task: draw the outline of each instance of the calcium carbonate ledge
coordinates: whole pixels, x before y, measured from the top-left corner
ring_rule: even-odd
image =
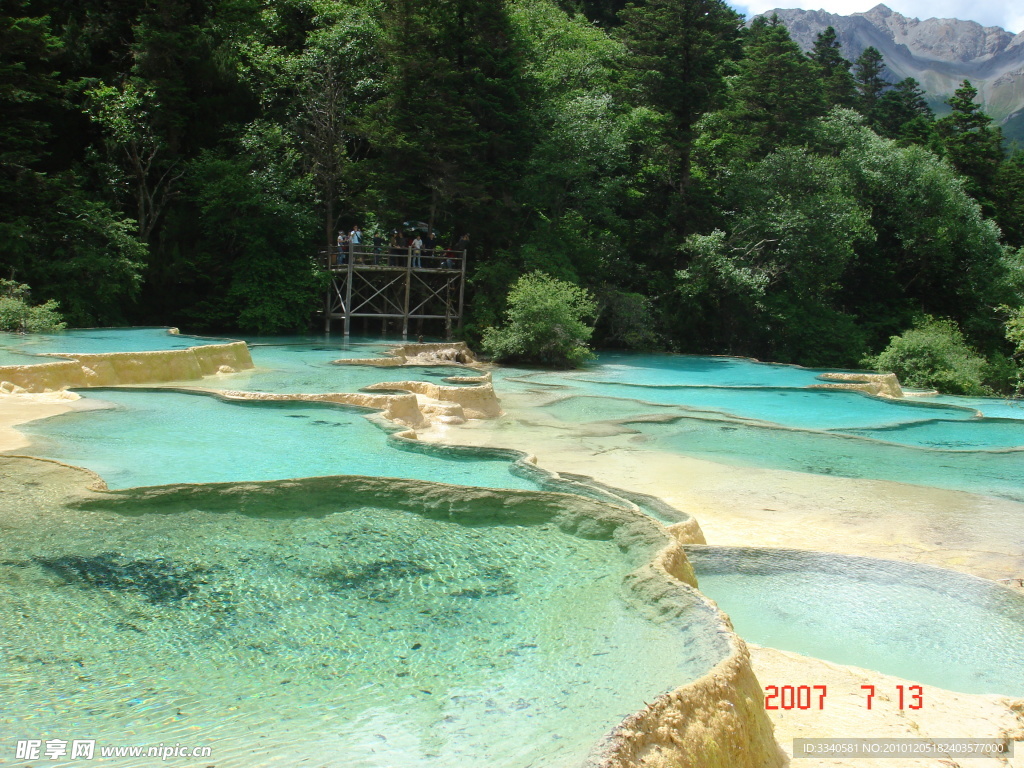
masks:
[[[492,384],[490,372],[473,366],[477,360],[464,342],[449,343],[423,343],[399,345],[387,350],[385,356],[373,358],[343,359],[333,361],[333,365],[355,365],[381,367],[455,365],[463,366],[475,375],[447,377],[447,381],[473,386],[446,386],[418,380],[394,381],[367,386],[363,391],[405,391],[428,398],[435,402],[421,404],[425,419],[446,423],[462,423],[467,419],[493,419],[503,414]]]
[[[199,380],[206,376],[252,369],[254,366],[246,343],[241,341],[168,350],[85,354],[71,353],[46,353],[39,357],[58,358],[55,362],[0,367],[0,393],[30,392],[34,393],[83,388],[154,384],[166,382]]]

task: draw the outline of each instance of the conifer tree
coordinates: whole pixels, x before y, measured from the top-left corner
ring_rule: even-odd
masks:
[[[937,121],[938,134],[948,159],[955,169],[968,179],[968,190],[982,205],[983,209],[990,215],[994,212],[993,198],[995,178],[1003,159],[1001,130],[992,124],[991,119],[976,102],[978,90],[966,79],[946,103],[953,109],[951,114]]]
[[[731,111],[734,130],[746,135],[751,156],[760,157],[781,146],[799,142],[812,121],[824,113],[826,104],[822,94],[822,84],[815,67],[791,38],[787,28],[774,14],[769,20],[759,16],[751,25],[732,92],[734,105]]]
[[[934,114],[925,97],[925,92],[914,78],[906,78],[884,92],[877,104],[873,126],[881,135],[907,143],[926,145],[930,144],[934,133]]]
[[[694,125],[701,115],[715,107],[724,88],[723,63],[737,54],[742,17],[721,0],[650,0],[642,5],[632,4],[619,14],[623,22],[620,32],[631,54],[628,63],[634,82],[641,90],[644,102],[668,118],[663,140],[671,156],[669,184],[675,193],[685,199],[689,191],[691,180],[690,164]]]
[[[851,63],[842,56],[840,44],[835,29],[830,26],[816,36],[813,48],[808,55],[817,67],[822,81],[824,99],[828,107],[840,106],[849,107],[853,105],[856,95],[856,90],[853,78],[850,72]]]
[[[452,232],[477,220],[486,220],[493,238],[508,221],[507,183],[517,177],[528,140],[524,134],[527,122],[522,119],[526,96],[520,70],[523,56],[510,30],[505,3],[488,0],[433,0],[423,3],[388,0],[383,20],[386,52],[390,67],[384,90],[388,96],[376,107],[381,131],[374,139],[379,149],[373,182],[386,196],[386,206],[400,216],[431,218],[430,222]]]
[[[854,63],[854,80],[858,94],[857,109],[872,121],[878,102],[888,84],[882,75],[885,69],[884,61],[881,53],[875,47],[867,47]]]
[[[1003,233],[1005,240],[1011,245],[1019,248],[1024,247],[1024,151],[1017,150],[1001,164],[996,176],[996,219]]]
[[[588,19],[601,27],[610,28],[620,25],[621,21],[618,16],[619,12],[627,6],[629,0],[579,0],[579,8]]]

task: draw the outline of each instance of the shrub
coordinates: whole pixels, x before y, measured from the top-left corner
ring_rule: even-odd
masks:
[[[889,345],[877,356],[865,358],[864,364],[877,370],[895,373],[903,384],[913,387],[938,389],[942,393],[974,395],[990,394],[983,382],[988,366],[986,359],[973,350],[954,321],[926,316],[901,335],[891,337]]]
[[[0,330],[34,333],[42,333],[63,330],[65,325],[59,312],[57,301],[50,300],[41,305],[33,306],[29,304],[29,286],[10,280],[0,280]]]
[[[587,344],[593,332],[592,322],[597,312],[597,305],[590,292],[572,283],[553,278],[544,273],[537,271],[520,277],[508,294],[504,325],[500,327],[488,327],[483,331],[482,348],[497,360],[528,362],[560,367],[575,367],[594,356]]]
[[[1009,316],[1005,324],[1006,336],[1007,340],[1015,346],[1014,359],[1024,364],[1024,307],[1013,310],[1007,307],[1003,307]],[[1016,394],[1024,397],[1024,365],[1017,368],[1016,377]]]

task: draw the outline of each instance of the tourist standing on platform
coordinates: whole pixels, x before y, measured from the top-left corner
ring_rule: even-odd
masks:
[[[337,243],[336,264],[340,265],[345,263],[345,258],[348,248],[348,238],[342,229],[338,233]]]
[[[353,253],[358,250],[361,243],[362,236],[361,229],[357,223],[349,234],[349,244],[350,252]]]
[[[421,255],[424,244],[419,234],[416,234],[415,238],[412,242],[411,246],[412,248],[413,262],[412,266],[415,268],[422,268],[421,259]]]
[[[389,264],[392,266],[401,266],[401,261],[400,257],[403,252],[403,241],[400,233],[397,229],[392,231],[391,237],[389,243]]]
[[[428,260],[428,267],[439,266],[441,265],[434,261],[432,257],[435,255],[436,239],[433,231],[428,231],[427,235],[423,242],[423,246],[430,260]]]
[[[381,256],[384,252],[385,239],[381,234],[379,229],[374,228],[372,237],[373,255],[373,264],[377,265],[381,263]]]

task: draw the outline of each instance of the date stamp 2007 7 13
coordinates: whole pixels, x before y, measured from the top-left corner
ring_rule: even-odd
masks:
[[[824,710],[828,687],[824,685],[785,685],[781,686],[767,685],[765,689],[765,710],[807,710],[811,709]],[[896,700],[900,710],[906,709],[915,710],[920,709],[924,706],[923,689],[921,685],[896,685]],[[875,685],[862,685],[861,688],[865,696],[865,705],[868,710],[872,709],[876,691]]]

